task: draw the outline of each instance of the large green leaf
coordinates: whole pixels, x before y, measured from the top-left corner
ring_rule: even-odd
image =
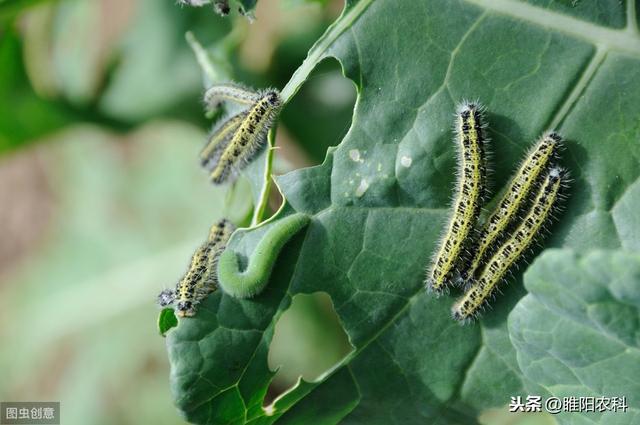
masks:
[[[597,251],[581,256],[569,251],[548,250],[525,274],[525,285],[530,294],[523,298],[509,316],[509,327],[517,352],[518,364],[525,375],[544,388],[545,392],[561,399],[568,397],[627,397],[628,412],[592,412],[581,415],[565,413],[561,418],[563,423],[588,424],[636,424],[640,417],[640,406],[637,399],[640,394],[640,383],[636,378],[640,373],[640,256],[622,251]]]
[[[434,299],[423,291],[423,273],[445,221],[455,173],[455,149],[450,128],[455,104],[463,99],[480,99],[487,107],[492,141],[495,193],[502,188],[520,157],[540,133],[556,127],[567,139],[564,163],[574,176],[570,200],[546,245],[580,250],[637,246],[636,183],[640,170],[640,120],[636,110],[640,100],[640,41],[634,2],[603,1],[567,7],[561,2],[499,0],[447,1],[352,0],[338,21],[320,38],[282,93],[289,101],[318,62],[331,55],[339,60],[347,77],[356,83],[358,95],[351,129],[338,148],[330,150],[323,165],[290,173],[277,180],[288,203],[280,216],[294,210],[314,217],[308,229],[293,240],[278,258],[268,288],[255,299],[240,301],[219,292],[208,298],[196,318],[184,320],[168,336],[172,389],[177,404],[188,420],[197,423],[348,423],[473,423],[479,410],[508,403],[511,396],[522,395],[538,387],[521,370],[507,327],[507,315],[524,293],[519,274],[478,323],[463,328],[448,317],[453,298]],[[261,403],[272,374],[267,367],[267,354],[276,321],[296,293],[328,292],[355,351],[315,383],[302,383],[264,410]],[[273,221],[252,230],[235,234],[229,248],[248,257]],[[262,173],[249,173],[256,186]]]

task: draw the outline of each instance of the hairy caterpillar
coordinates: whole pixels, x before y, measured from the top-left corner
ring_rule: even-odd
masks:
[[[254,104],[264,96],[267,92],[257,92],[239,84],[230,82],[213,85],[205,92],[204,98],[205,108],[206,112],[212,112],[224,102],[227,101],[234,102],[241,105],[248,106]]]
[[[459,147],[458,177],[456,194],[453,204],[453,212],[449,222],[447,230],[442,239],[427,275],[426,282],[427,289],[437,293],[442,292],[451,281],[471,237],[480,212],[485,190],[486,175],[484,126],[482,114],[482,108],[479,104],[465,102],[458,107],[456,125],[457,140]]]
[[[181,4],[191,6],[199,7],[209,3],[209,0],[178,0],[178,3]]]
[[[229,180],[233,173],[246,165],[265,143],[267,133],[280,109],[282,103],[278,90],[266,90],[261,96],[246,112],[246,115],[233,135],[216,157],[216,161],[207,162],[206,168],[210,171],[210,177],[213,183],[221,184]]]
[[[213,0],[214,11],[220,15],[225,16],[229,14],[230,8],[228,0]],[[211,2],[211,0],[178,0],[179,4],[197,7],[200,7]]]
[[[497,242],[508,226],[514,219],[526,201],[542,175],[548,170],[550,161],[557,157],[557,153],[561,146],[562,140],[556,132],[548,132],[542,136],[529,152],[520,166],[495,210],[486,221],[474,246],[474,251],[468,266],[463,270],[461,278],[466,282],[473,279],[493,244]]]
[[[507,241],[499,247],[497,251],[488,261],[477,280],[470,285],[465,293],[452,307],[452,314],[454,319],[460,321],[470,320],[485,304],[494,292],[498,283],[502,281],[508,271],[521,257],[524,251],[528,249],[539,234],[543,225],[551,216],[561,197],[561,188],[566,182],[566,172],[560,168],[554,166],[546,175],[536,194],[534,201],[526,216]]]
[[[214,11],[218,14],[222,16],[226,16],[230,13],[230,8],[228,0],[215,0],[214,3]]]
[[[241,112],[222,121],[212,132],[208,142],[200,153],[201,165],[206,168],[212,168],[216,165],[223,150],[227,147],[229,142],[247,116],[247,112]]]
[[[310,223],[310,217],[302,213],[295,213],[279,220],[265,233],[248,260],[247,268],[241,272],[237,254],[229,249],[225,250],[219,258],[218,268],[219,286],[228,294],[237,298],[250,298],[262,292],[268,281],[274,264],[285,243]]]
[[[175,304],[175,313],[181,317],[189,317],[195,315],[197,305],[210,293],[217,289],[217,271],[216,267],[219,255],[224,249],[235,228],[228,220],[223,219],[211,227],[207,241],[196,250],[192,257],[189,269],[174,290],[168,289],[161,292],[158,297],[158,305],[165,306]]]

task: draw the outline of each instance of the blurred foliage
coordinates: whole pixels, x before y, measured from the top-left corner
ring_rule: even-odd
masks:
[[[19,146],[53,130],[57,129],[79,118],[68,107],[45,100],[37,96],[31,86],[26,75],[24,67],[20,59],[22,43],[12,25],[2,29],[0,41],[0,110],[4,111],[0,115],[0,153]]]
[[[0,281],[1,340],[10,342],[0,355],[0,368],[3,372],[0,400],[52,399],[61,401],[65,423],[76,424],[99,423],[179,423],[166,389],[167,369],[162,343],[150,321],[155,314],[154,293],[173,284],[187,265],[190,254],[215,219],[233,212],[231,218],[240,221],[251,205],[244,196],[226,207],[221,203],[222,189],[213,189],[192,162],[194,151],[201,143],[203,132],[189,125],[174,122],[149,124],[122,139],[95,126],[77,126],[61,133],[34,149],[2,160],[2,194],[11,189],[12,175],[25,167],[41,171],[41,179],[29,185],[22,184],[12,197],[12,208],[17,209],[35,194],[38,202],[25,212],[23,227],[36,221],[46,211],[46,227],[29,253],[17,264],[2,263],[3,272],[12,272]],[[19,161],[23,167],[8,165]]]
[[[0,244],[0,336],[0,370],[4,372],[0,400],[61,400],[65,424],[182,424],[169,396],[168,371],[164,343],[153,327],[155,294],[181,277],[192,251],[213,221],[224,215],[239,224],[246,224],[251,211],[251,199],[246,181],[240,180],[229,192],[210,186],[196,159],[211,122],[204,117],[200,101],[204,78],[184,33],[191,31],[225,75],[259,87],[283,85],[336,14],[335,5],[308,5],[266,0],[259,6],[254,24],[239,16],[223,19],[209,11],[180,7],[170,0],[96,0],[16,1],[0,1],[0,204],[10,206],[0,210],[0,228],[5,236]],[[304,338],[316,340],[315,331],[326,337],[328,353],[336,352],[323,326],[306,328]],[[308,161],[303,147],[293,165],[279,158],[275,167],[283,171]],[[315,302],[307,302],[313,322],[323,324],[328,321]],[[283,142],[294,150],[298,140],[281,125]],[[263,44],[256,50],[246,44],[257,39]],[[319,369],[308,361],[298,367]],[[329,329],[337,329],[329,311]],[[313,143],[331,140],[320,135]],[[306,316],[302,307],[296,320]],[[280,387],[289,385],[286,377]]]

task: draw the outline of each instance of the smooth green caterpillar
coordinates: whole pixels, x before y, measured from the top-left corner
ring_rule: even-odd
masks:
[[[204,99],[205,109],[207,113],[215,111],[223,102],[227,101],[246,106],[256,103],[264,94],[245,87],[239,84],[230,82],[213,85],[205,92]]]
[[[485,259],[490,249],[502,236],[510,223],[514,220],[543,174],[549,169],[549,164],[552,159],[556,158],[562,142],[561,136],[554,132],[548,132],[542,136],[529,152],[520,166],[499,203],[484,225],[474,246],[474,250],[468,267],[464,269],[461,275],[463,281],[471,281]]]
[[[441,293],[452,280],[457,267],[462,259],[480,213],[485,192],[486,172],[484,125],[480,105],[466,102],[458,106],[456,126],[457,139],[459,147],[458,175],[456,195],[453,204],[453,212],[448,225],[447,230],[442,239],[431,266],[427,273],[426,284],[427,289],[436,293]]]
[[[250,298],[262,292],[268,281],[275,262],[285,243],[310,223],[310,216],[302,213],[295,213],[279,220],[265,233],[248,260],[247,268],[241,271],[237,254],[228,248],[219,256],[218,267],[219,284],[225,293],[237,298]]]
[[[166,306],[175,304],[175,313],[180,317],[190,317],[195,315],[197,306],[207,295],[217,289],[217,262],[219,257],[235,228],[228,220],[223,219],[211,227],[207,241],[197,248],[192,257],[190,266],[183,278],[178,283],[175,290],[169,289],[162,291],[159,295],[157,301],[160,306]]]
[[[548,221],[561,198],[561,188],[566,182],[566,171],[554,166],[546,175],[538,190],[534,201],[525,218],[515,230],[510,238],[503,244],[489,260],[477,280],[473,282],[462,297],[452,306],[452,314],[454,319],[460,321],[467,321],[472,319],[488,301],[494,292],[498,283],[502,281],[509,270],[522,256],[539,234],[544,224]]]
[[[221,184],[229,180],[233,176],[234,172],[244,167],[260,149],[264,144],[268,130],[270,129],[279,111],[282,104],[279,92],[275,90],[267,90],[251,108],[246,111],[246,116],[229,141],[221,152],[217,161],[210,163],[209,171],[212,182],[216,184]]]
[[[208,142],[200,153],[201,165],[208,169],[215,167],[223,151],[228,145],[231,139],[247,116],[247,112],[242,112],[225,119],[221,120],[221,122],[212,132]]]

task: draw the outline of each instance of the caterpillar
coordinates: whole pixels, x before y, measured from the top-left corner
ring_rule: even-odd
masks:
[[[566,171],[558,167],[552,167],[547,173],[536,194],[534,201],[527,214],[508,240],[498,248],[496,252],[488,261],[477,280],[470,285],[462,297],[452,306],[452,315],[454,319],[463,322],[470,320],[478,313],[495,291],[496,287],[503,279],[512,266],[519,260],[524,252],[528,249],[539,234],[544,224],[548,221],[562,196],[561,189],[566,183],[567,175]]]
[[[214,11],[222,16],[226,16],[230,13],[230,8],[228,0],[214,0],[213,3]],[[211,0],[178,0],[179,4],[197,7],[200,7],[206,4],[211,2]]]
[[[430,266],[425,283],[428,290],[437,293],[441,293],[451,281],[458,265],[462,259],[480,213],[486,189],[486,172],[484,123],[480,104],[463,102],[458,108],[456,122],[456,136],[459,152],[457,189],[453,205],[453,212],[446,230]]]
[[[230,13],[230,8],[228,0],[215,0],[214,3],[214,11],[218,14],[222,16],[226,16]]]
[[[225,293],[237,298],[250,298],[262,292],[268,282],[274,264],[285,243],[301,230],[309,224],[310,218],[307,214],[295,213],[279,220],[265,233],[255,248],[248,261],[247,267],[241,271],[238,256],[235,252],[229,249],[225,250],[219,258],[218,267],[219,284]]]
[[[257,101],[246,111],[246,115],[233,135],[216,156],[216,161],[209,161],[205,166],[210,172],[210,178],[214,184],[221,184],[229,180],[233,176],[234,172],[244,167],[260,149],[264,144],[267,133],[278,113],[282,104],[279,92],[273,89],[265,91]]]
[[[205,111],[208,113],[215,111],[223,102],[228,101],[243,105],[246,107],[254,104],[268,92],[263,93],[254,91],[239,84],[229,82],[213,85],[205,93],[204,97]]]
[[[210,2],[208,1],[210,0],[178,0],[178,3],[182,5],[192,6],[196,7],[200,7]]]
[[[235,228],[228,220],[223,219],[211,227],[207,241],[197,248],[191,259],[190,267],[174,289],[168,289],[161,292],[158,296],[157,302],[161,306],[175,305],[175,313],[180,317],[190,317],[195,315],[197,306],[207,295],[217,289],[217,271],[216,266],[219,257]]]
[[[247,116],[247,112],[241,112],[222,121],[212,132],[207,143],[200,154],[201,165],[206,168],[213,168],[217,163],[222,152],[228,145],[229,142]]]
[[[547,169],[551,160],[556,158],[562,143],[561,137],[556,132],[546,132],[530,150],[511,181],[505,193],[481,230],[475,243],[473,253],[467,267],[461,272],[461,277],[464,282],[468,282],[472,280],[490,249],[500,238],[509,225],[514,219],[528,198],[533,188]]]

